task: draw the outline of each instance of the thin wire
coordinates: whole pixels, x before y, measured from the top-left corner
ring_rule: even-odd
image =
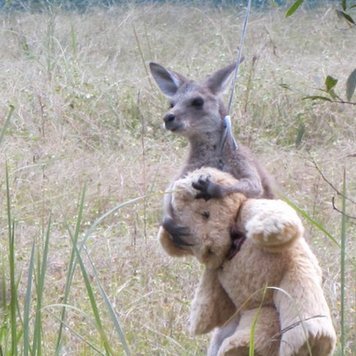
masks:
[[[240,45],[237,50],[238,50],[236,65],[235,69],[234,74],[233,80],[231,84],[231,90],[227,108],[227,112],[229,116],[235,89],[235,85],[237,80],[239,67],[242,56],[242,53],[244,41],[246,35],[248,19],[250,13],[251,7],[251,0],[248,0],[248,4],[247,6],[246,13],[240,39]]]

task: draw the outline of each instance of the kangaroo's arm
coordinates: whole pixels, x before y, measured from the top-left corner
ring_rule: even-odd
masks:
[[[222,198],[229,194],[237,192],[242,193],[249,198],[274,198],[273,189],[273,181],[269,175],[261,165],[258,162],[248,148],[240,144],[236,150],[228,141],[225,148],[220,161],[219,169],[230,174],[235,177],[237,181],[222,185],[214,184],[204,177],[197,182],[198,184],[193,187],[200,191],[198,198],[203,198],[207,200],[211,198]]]
[[[193,183],[193,187],[199,191],[196,198],[202,198],[206,200],[213,198],[223,198],[229,194],[238,192],[243,194],[249,198],[255,198],[262,197],[264,193],[261,176],[254,162],[248,157],[242,154],[236,154],[233,159],[226,160],[223,170],[233,175],[237,181],[222,185],[217,183],[212,182],[208,176],[201,176],[197,181]]]

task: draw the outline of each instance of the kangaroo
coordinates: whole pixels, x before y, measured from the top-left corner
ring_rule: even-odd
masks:
[[[163,118],[164,124],[166,129],[187,139],[190,145],[188,159],[178,175],[177,179],[183,177],[188,173],[204,166],[213,167],[232,174],[238,181],[228,186],[220,186],[210,181],[208,177],[202,177],[192,185],[198,192],[196,198],[202,198],[207,200],[213,198],[221,198],[233,192],[240,192],[251,198],[273,198],[272,184],[265,170],[260,166],[247,147],[236,143],[232,135],[228,134],[225,117],[227,113],[220,96],[228,86],[229,80],[235,68],[235,64],[230,65],[215,72],[204,80],[200,82],[190,80],[178,73],[166,68],[159,64],[151,62],[149,65],[151,73],[161,91],[169,100],[170,108]],[[189,230],[185,227],[180,226],[175,223],[170,201],[171,197],[168,194],[165,198],[163,226],[171,236],[173,241],[182,246],[189,245],[182,237],[189,235]]]

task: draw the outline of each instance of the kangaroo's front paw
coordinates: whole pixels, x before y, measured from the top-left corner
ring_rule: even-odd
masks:
[[[202,176],[200,177],[199,177],[198,181],[192,183],[193,188],[199,191],[200,192],[196,194],[195,198],[198,199],[203,199],[207,201],[213,198],[222,198],[223,196],[223,192],[221,186],[217,184],[212,182],[209,177],[210,176]]]

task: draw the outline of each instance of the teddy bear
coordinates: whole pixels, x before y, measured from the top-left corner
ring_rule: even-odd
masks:
[[[251,342],[256,356],[286,356],[299,355],[327,356],[332,354],[336,343],[336,336],[329,310],[322,288],[322,272],[317,260],[303,236],[304,232],[303,225],[295,210],[281,200],[249,199],[240,193],[232,193],[220,199],[196,199],[197,193],[193,183],[202,179],[223,185],[230,185],[236,179],[229,174],[213,168],[205,167],[192,172],[175,182],[169,191],[172,211],[176,221],[180,226],[190,229],[177,240],[161,226],[158,235],[162,247],[171,256],[195,256],[205,267],[191,306],[189,321],[189,328],[192,335],[204,334],[214,330],[208,351],[208,356],[223,355],[248,355]]]

